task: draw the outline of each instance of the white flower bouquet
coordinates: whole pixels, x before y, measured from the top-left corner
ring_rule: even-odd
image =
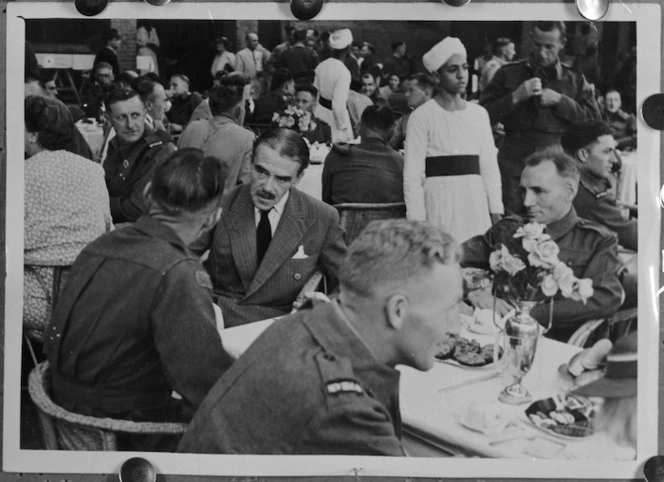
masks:
[[[592,279],[579,279],[574,276],[572,269],[558,258],[559,247],[544,230],[544,225],[532,222],[518,228],[513,235],[514,242],[509,246],[503,244],[490,255],[490,267],[494,274],[493,289],[494,295],[514,305],[520,301],[530,301],[541,302],[560,293],[565,297],[585,303],[593,294]]]

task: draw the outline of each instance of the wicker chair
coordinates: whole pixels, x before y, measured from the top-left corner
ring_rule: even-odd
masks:
[[[567,343],[579,347],[587,347],[591,346],[600,339],[607,338],[615,343],[616,341],[630,332],[635,330],[638,312],[636,308],[629,308],[618,311],[615,315],[605,319],[599,319],[589,320],[579,327],[570,338]]]
[[[405,203],[341,203],[334,206],[338,211],[340,216],[340,225],[345,230],[347,235],[346,240],[349,245],[370,222],[376,220],[406,218],[406,208]]]
[[[50,397],[49,391],[50,383],[50,365],[45,361],[36,366],[30,374],[29,381],[29,391],[32,401],[36,405],[43,438],[44,445],[47,450],[85,450],[114,451],[118,449],[117,440],[117,433],[142,434],[154,434],[175,435],[184,433],[187,424],[177,423],[138,422],[106,418],[100,418],[82,415],[70,412],[55,404]]]

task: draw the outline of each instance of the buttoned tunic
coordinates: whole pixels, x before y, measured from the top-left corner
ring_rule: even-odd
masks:
[[[399,439],[401,430],[398,402],[399,371],[379,362],[347,322],[337,302],[321,304],[312,310],[304,310],[274,323],[255,341],[213,388],[191,423],[178,448],[179,453],[287,454],[404,455]]]
[[[617,234],[620,245],[636,252],[638,248],[638,220],[629,218],[624,209],[610,192],[610,184],[608,180],[593,175],[581,168],[581,178],[578,191],[573,203],[578,215],[583,218],[599,223]]]
[[[56,306],[51,323],[46,333],[45,348],[53,374],[53,396],[57,403],[72,411],[91,415],[135,419],[138,411],[158,418],[162,407],[164,417],[173,416],[171,393],[174,389],[182,398],[182,418],[189,418],[215,382],[230,365],[233,359],[224,351],[216,326],[209,277],[175,232],[155,219],[144,215],[134,224],[104,235],[85,248],[75,262]]]
[[[153,130],[146,126],[143,136],[137,141],[129,145],[122,145],[116,136],[109,142],[109,152],[103,163],[107,188],[109,193],[111,214],[115,223],[133,222],[148,211],[143,192],[145,187],[150,180],[154,169],[160,162],[170,156],[176,149],[172,139],[166,132],[159,130]]]
[[[587,320],[609,316],[615,313],[622,302],[623,292],[619,277],[622,267],[617,254],[617,236],[601,225],[578,217],[573,207],[565,217],[548,225],[545,230],[560,247],[558,258],[572,268],[574,275],[578,278],[588,278],[592,279],[594,294],[584,303],[566,298],[559,294],[554,298],[552,328],[548,334],[551,338],[566,341],[581,324]],[[483,235],[474,237],[462,245],[463,257],[462,266],[471,266],[489,269],[489,255],[503,243],[507,245],[513,243],[512,234],[526,222],[518,216],[509,216],[500,221]],[[530,314],[546,327],[549,320],[550,303],[543,303],[534,308]]]
[[[506,210],[519,214],[522,207],[522,201],[519,189],[519,181],[525,158],[539,148],[559,144],[561,135],[570,124],[584,120],[600,118],[600,113],[592,89],[581,72],[560,62],[548,70],[531,65],[529,58],[506,64],[496,72],[493,78],[482,92],[480,102],[488,111],[492,125],[499,122],[504,125],[506,134],[498,153],[498,160],[502,178],[503,202]],[[552,89],[562,95],[560,103],[554,106],[542,107],[539,98],[534,97],[515,105],[512,100],[512,95],[523,82],[534,77],[542,78],[542,87]]]

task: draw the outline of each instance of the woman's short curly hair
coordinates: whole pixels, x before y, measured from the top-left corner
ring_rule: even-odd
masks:
[[[37,133],[38,144],[45,149],[52,150],[58,150],[65,149],[72,141],[75,127],[73,119],[69,110],[60,100],[36,96],[27,96],[24,101],[25,117],[25,127],[28,132],[33,133]]]

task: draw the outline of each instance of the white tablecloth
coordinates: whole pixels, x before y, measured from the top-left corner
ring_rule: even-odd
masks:
[[[101,151],[103,146],[104,140],[103,128],[95,123],[91,124],[82,121],[78,121],[76,126],[88,144],[93,154],[93,158],[96,162],[100,162]]]
[[[494,368],[468,369],[437,362],[431,371],[423,372],[407,367],[399,367],[402,374],[400,388],[401,415],[404,428],[408,435],[407,453],[422,455],[424,450],[418,450],[418,441],[427,441],[427,455],[438,456],[454,453],[461,455],[476,455],[495,458],[534,458],[523,450],[533,443],[532,437],[540,437],[536,442],[561,447],[554,458],[575,458],[576,454],[594,454],[597,459],[612,458],[606,451],[616,447],[607,447],[605,440],[594,436],[579,440],[554,436],[539,430],[529,423],[524,411],[528,405],[514,406],[500,404],[503,411],[514,423],[507,433],[491,437],[464,427],[455,419],[453,412],[474,402],[497,402],[497,395],[508,384]],[[562,391],[564,387],[557,374],[558,367],[566,362],[581,349],[541,337],[533,367],[525,378],[523,384],[532,394],[535,400],[546,398]],[[225,350],[237,358],[276,319],[270,319],[219,331]],[[485,376],[494,372],[496,376],[478,383],[445,392],[440,391],[464,381]],[[463,330],[462,335],[469,338],[476,338],[481,344],[494,343],[495,335],[475,335]],[[498,438],[517,433],[521,438],[492,445]]]
[[[298,182],[297,189],[306,193],[319,200],[322,200],[322,180],[323,164],[314,164],[308,166],[304,172],[302,179]]]

